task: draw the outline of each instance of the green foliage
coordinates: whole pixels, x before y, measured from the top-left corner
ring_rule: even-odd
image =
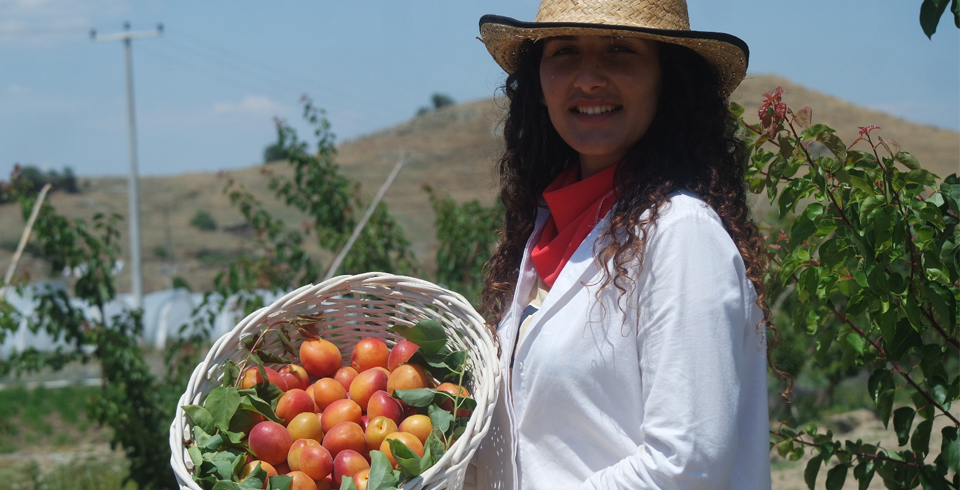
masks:
[[[54,191],[59,190],[69,193],[80,193],[77,179],[71,167],[65,167],[62,173],[55,170],[43,171],[34,166],[25,166],[15,165],[13,172],[14,176],[13,180],[19,180],[19,188],[15,194],[11,189],[6,189],[0,185],[0,204],[15,201],[18,194],[26,193],[37,194],[45,184],[50,183]]]
[[[418,109],[416,115],[420,116],[433,110],[436,110],[449,105],[453,105],[455,102],[453,98],[445,94],[435,92],[431,96],[431,101],[432,107],[423,106]]]
[[[960,29],[960,2],[957,0],[923,0],[920,11],[920,24],[926,36],[930,39],[935,32],[940,21],[949,3],[955,26]]]
[[[431,101],[433,105],[434,109],[438,109],[442,107],[454,104],[455,102],[451,97],[445,94],[439,93],[433,93],[431,97]]]
[[[0,378],[47,368],[58,370],[73,362],[99,362],[103,373],[103,384],[100,392],[88,399],[87,412],[92,419],[112,429],[112,445],[123,447],[130,465],[129,479],[142,489],[169,488],[175,482],[169,468],[170,452],[164,441],[176,406],[175,401],[185,385],[182,372],[172,370],[169,379],[158,380],[148,369],[137,341],[142,330],[142,321],[139,310],[113,316],[106,315],[106,305],[116,298],[116,285],[112,269],[119,255],[119,216],[95,215],[92,225],[80,219],[70,220],[60,215],[46,200],[41,206],[34,228],[38,248],[53,270],[71,269],[80,273],[75,283],[72,296],[94,308],[98,314],[89,316],[72,302],[65,289],[35,288],[31,292],[38,305],[35,313],[23,319],[13,308],[1,307],[0,342],[17,329],[22,320],[31,332],[46,332],[59,344],[50,351],[27,349],[0,360]],[[28,182],[16,175],[8,187],[15,190],[25,214],[33,207],[36,198]]]
[[[190,221],[190,225],[197,229],[204,231],[212,231],[217,229],[217,223],[211,214],[205,210],[197,210],[194,216]]]
[[[808,108],[794,114],[782,100],[782,89],[764,95],[759,125],[740,124],[752,152],[748,160],[747,181],[754,193],[766,191],[771,203],[777,205],[781,219],[792,218],[792,225],[770,238],[773,261],[770,281],[775,294],[792,296],[791,323],[801,325],[817,362],[832,358],[834,372],[865,370],[870,373],[866,389],[884,424],[897,438],[901,450],[851,441],[839,442],[829,431],[820,435],[813,426],[797,431],[786,422],[772,434],[771,446],[782,455],[802,454],[804,446],[813,448],[816,454],[807,467],[804,478],[811,490],[820,466],[827,467],[833,457],[840,461],[827,472],[826,489],[840,489],[851,468],[862,489],[876,474],[888,488],[957,488],[956,463],[948,458],[958,450],[957,429],[960,423],[948,409],[960,395],[960,376],[947,370],[947,361],[960,351],[957,310],[960,299],[960,272],[958,204],[960,181],[955,174],[942,180],[920,166],[916,159],[894,142],[871,134],[879,127],[862,127],[859,138],[847,147],[828,126],[810,124]],[[939,455],[931,456],[929,437],[933,417],[944,417],[950,421],[943,433],[944,442]],[[894,401],[899,392],[913,404],[894,410]]]
[[[368,201],[361,195],[359,183],[352,181],[341,175],[335,161],[334,137],[322,110],[315,107],[310,100],[304,99],[304,117],[313,127],[318,146],[315,153],[308,152],[306,143],[299,140],[296,132],[282,121],[278,122],[278,144],[284,149],[293,171],[293,178],[287,178],[274,174],[270,179],[269,187],[286,205],[306,213],[313,220],[306,228],[308,232],[316,233],[318,245],[332,252],[337,252],[344,246],[368,206]],[[400,274],[413,272],[418,268],[416,261],[409,249],[410,245],[399,225],[387,209],[386,205],[380,202],[351,249],[360,252],[348,253],[339,272],[351,274],[376,270]]]
[[[503,209],[501,202],[489,207],[485,207],[475,200],[460,204],[448,195],[429,186],[424,186],[436,217],[437,236],[439,244],[436,258],[437,268],[436,281],[445,287],[458,291],[470,300],[478,298],[483,285],[482,268],[490,257],[498,236],[496,232],[502,219]]]
[[[282,146],[278,143],[274,143],[269,145],[264,149],[263,156],[263,162],[266,164],[285,159],[286,158],[286,154]]]

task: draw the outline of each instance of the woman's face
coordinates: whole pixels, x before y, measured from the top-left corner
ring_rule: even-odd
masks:
[[[542,103],[546,106],[552,123],[563,140],[579,153],[583,179],[621,161],[629,150],[647,131],[655,114],[660,93],[661,73],[657,42],[638,38],[597,36],[553,37],[545,41],[540,67],[540,74],[543,96]]]

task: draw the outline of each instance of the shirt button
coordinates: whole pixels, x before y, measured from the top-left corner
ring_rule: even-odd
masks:
[[[518,363],[518,367],[519,369],[523,369],[523,365],[524,366],[522,361]]]

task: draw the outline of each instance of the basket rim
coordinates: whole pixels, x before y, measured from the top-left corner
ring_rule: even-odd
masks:
[[[444,329],[455,329],[471,341],[469,357],[475,362],[474,369],[483,371],[481,377],[474,373],[475,386],[470,394],[478,402],[463,434],[443,455],[436,464],[400,488],[420,488],[451,475],[462,477],[465,467],[489,429],[493,408],[497,402],[502,374],[494,339],[484,320],[461,294],[420,278],[381,272],[369,272],[361,274],[337,276],[315,284],[308,284],[294,289],[248,315],[213,342],[203,360],[195,368],[185,391],[179,398],[175,416],[170,426],[171,464],[181,489],[202,490],[193,479],[186,441],[192,436],[189,432],[191,425],[182,407],[199,401],[216,383],[218,367],[223,361],[214,362],[222,351],[236,345],[242,333],[249,329],[261,328],[271,323],[270,319],[303,305],[305,300],[312,298],[319,300],[314,306],[330,301],[332,291],[351,291],[358,287],[383,286],[392,288],[388,296],[395,294],[395,290],[420,292],[434,301],[433,307],[442,304],[449,307],[448,314],[459,320],[462,325],[456,323],[444,324]],[[200,387],[204,384],[208,385],[206,392]]]

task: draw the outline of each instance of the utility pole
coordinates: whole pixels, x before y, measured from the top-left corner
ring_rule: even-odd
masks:
[[[139,196],[139,184],[137,154],[137,143],[135,119],[131,43],[132,39],[140,39],[157,37],[162,34],[163,28],[162,23],[153,31],[130,32],[130,25],[128,21],[124,26],[124,32],[106,35],[98,35],[96,30],[91,30],[91,39],[96,42],[102,42],[123,41],[125,50],[127,106],[129,133],[129,149],[130,171],[128,187],[128,206],[129,222],[132,294],[134,299],[134,308],[138,309],[142,307],[143,286],[142,271]]]

